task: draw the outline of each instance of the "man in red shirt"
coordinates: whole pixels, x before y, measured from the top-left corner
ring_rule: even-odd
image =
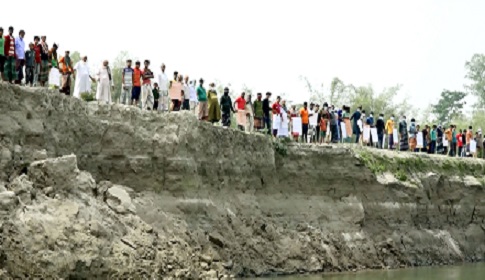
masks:
[[[4,53],[5,57],[4,76],[5,81],[7,81],[11,83],[16,80],[17,75],[16,74],[16,55],[15,42],[15,38],[13,35],[14,28],[13,27],[9,27],[8,32],[9,34],[4,37]]]
[[[280,106],[281,97],[279,96],[277,96],[276,101],[272,106],[273,122],[273,134],[275,138],[277,136],[278,128],[279,124],[281,120],[277,119],[278,117],[281,118],[282,118],[281,113],[281,104]]]
[[[245,130],[246,122],[246,114],[245,107],[246,105],[245,92],[242,92],[240,96],[235,100],[234,104],[236,108],[237,112],[236,116],[238,128],[243,131]]]

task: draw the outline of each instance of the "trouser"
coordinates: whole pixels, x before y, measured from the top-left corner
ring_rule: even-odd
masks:
[[[315,138],[315,142],[318,143],[319,143],[320,139],[320,127],[318,124],[315,128],[316,133]]]
[[[149,109],[153,108],[153,97],[152,88],[150,84],[144,84],[142,87],[141,107],[143,109]]]
[[[154,101],[153,110],[156,110],[154,111],[158,110],[159,102],[158,100],[160,99],[155,99]]]
[[[308,143],[308,133],[309,125],[307,124],[302,124],[302,142],[304,143]]]
[[[271,127],[271,120],[270,116],[264,116],[263,119],[264,123],[263,125],[263,129],[267,129],[267,134],[270,135],[271,135],[272,128]]]
[[[389,149],[393,149],[394,147],[394,139],[393,134],[388,134],[388,140],[389,146],[388,144],[389,148]]]
[[[355,134],[356,138],[355,139],[355,143],[359,143],[361,134],[359,129]]]
[[[26,80],[25,84],[28,85],[28,84],[33,85],[34,83],[34,66],[26,66],[25,71],[26,76]]]
[[[459,157],[463,157],[463,146],[459,147],[458,148],[458,155]]]
[[[4,69],[6,57],[2,54],[0,54],[0,80],[4,80],[5,79],[3,73],[4,75]]]
[[[429,153],[431,154],[435,154],[436,146],[436,140],[432,140],[430,144],[430,148]]]
[[[16,84],[21,84],[21,82],[24,77],[23,68],[25,64],[25,60],[23,59],[16,59],[16,69],[17,77],[15,81]]]
[[[250,115],[247,115],[246,124],[246,131],[249,132],[253,132],[254,130],[254,116],[252,114],[248,114]]]
[[[195,112],[197,106],[197,102],[195,101],[190,101],[189,103],[190,111]]]
[[[383,143],[384,133],[379,133],[378,136],[378,147],[379,149],[383,149]]]
[[[5,58],[4,69],[4,80],[10,82],[17,80],[16,75],[17,77],[16,68],[16,61],[14,57],[10,56],[9,56]]]
[[[184,99],[182,105],[182,110],[190,110],[190,103],[189,99]]]
[[[40,67],[41,67],[40,63],[35,62],[34,65],[34,74],[33,85],[36,86],[37,86],[38,82],[38,80],[40,72]]]
[[[160,91],[159,105],[158,108],[159,111],[163,111],[167,112],[169,110],[170,104],[170,100],[168,96],[168,91],[161,90],[163,91]]]
[[[132,86],[122,86],[121,91],[121,93],[119,101],[120,104],[129,105],[131,104],[132,96]]]
[[[455,157],[456,153],[456,146],[457,144],[452,142],[450,147],[450,151],[449,153],[450,157]]]

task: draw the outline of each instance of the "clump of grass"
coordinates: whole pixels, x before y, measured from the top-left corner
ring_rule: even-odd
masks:
[[[95,99],[95,98],[94,94],[90,93],[82,93],[81,95],[81,99],[82,99],[87,102],[92,101],[96,100]]]

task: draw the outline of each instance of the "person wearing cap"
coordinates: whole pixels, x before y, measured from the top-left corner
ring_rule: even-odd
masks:
[[[17,77],[15,83],[17,84],[21,84],[21,82],[24,76],[23,71],[24,73],[25,59],[25,42],[24,40],[25,32],[24,30],[20,30],[19,35],[15,40],[16,65],[16,75]]]
[[[133,60],[130,59],[126,60],[126,66],[123,68],[122,73],[122,82],[120,98],[119,103],[122,104],[126,105],[130,105],[132,101],[131,97],[132,97],[133,84],[134,78],[134,70],[132,67],[132,61]]]
[[[207,94],[206,90],[203,85],[204,81],[202,78],[199,81],[199,85],[197,89],[197,97],[199,105],[198,106],[198,119],[201,120],[207,120],[208,116],[208,109]]]
[[[16,59],[15,38],[13,34],[14,30],[14,28],[13,27],[9,27],[8,33],[4,38],[4,53],[5,57],[4,74],[4,80],[9,82],[12,83],[17,79],[16,74]]]
[[[90,74],[90,70],[87,61],[88,60],[87,56],[81,56],[81,60],[74,65],[74,72],[75,84],[74,89],[73,96],[80,99],[82,94],[89,93],[91,92],[91,82],[95,81],[93,77]]]
[[[96,73],[97,83],[96,100],[107,104],[111,104],[111,99],[112,91],[114,87],[114,84],[112,75],[108,60],[104,60],[101,66]]]
[[[70,95],[71,91],[70,89],[71,87],[71,76],[73,72],[72,65],[72,61],[70,55],[70,51],[66,50],[64,56],[60,58],[59,63],[60,68],[62,76],[62,79],[60,92],[65,94],[66,95]]]
[[[160,89],[160,94],[158,110],[161,111],[167,112],[169,109],[169,99],[168,95],[169,87],[169,79],[165,72],[166,68],[165,64],[162,63],[161,68],[161,72],[157,75],[158,80],[158,84]]]

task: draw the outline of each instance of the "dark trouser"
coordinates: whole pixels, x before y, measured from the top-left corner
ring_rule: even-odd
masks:
[[[360,137],[361,135],[360,130],[357,130],[356,134],[355,132],[356,140],[355,138],[355,143],[359,143]]]
[[[308,133],[309,125],[307,124],[302,124],[302,140],[304,143],[308,143]]]
[[[26,76],[26,80],[25,84],[28,85],[33,85],[34,79],[34,66],[26,66],[25,71]]]
[[[190,100],[188,99],[184,99],[182,106],[182,110],[190,110]]]
[[[452,141],[450,149],[450,154],[449,152],[450,157],[455,157],[456,155],[456,147],[457,143],[453,143]]]
[[[25,64],[25,60],[23,59],[17,59],[16,61],[16,65],[17,79],[15,81],[16,84],[21,84],[22,79],[24,78],[23,69],[23,68]]]
[[[383,133],[379,133],[378,136],[378,148],[381,149],[383,148],[383,141],[384,135]]]
[[[339,135],[338,126],[339,125],[333,124],[330,125],[331,133],[331,142],[334,143],[338,143],[339,139]]]
[[[463,156],[463,147],[464,146],[458,148],[458,156],[461,157]]]
[[[315,138],[317,143],[319,143],[320,139],[320,128],[318,124],[316,127],[316,133],[315,137],[317,138]]]
[[[429,153],[431,154],[435,154],[436,144],[436,140],[432,140],[430,144],[430,148]]]
[[[154,101],[153,110],[157,110],[158,108],[159,103],[158,99],[155,99]]]
[[[263,129],[266,128],[267,130],[267,134],[270,135],[271,135],[272,130],[271,125],[271,121],[270,116],[265,115],[263,118]]]
[[[393,134],[389,134],[388,137],[389,149],[393,149],[394,147],[394,139]]]

